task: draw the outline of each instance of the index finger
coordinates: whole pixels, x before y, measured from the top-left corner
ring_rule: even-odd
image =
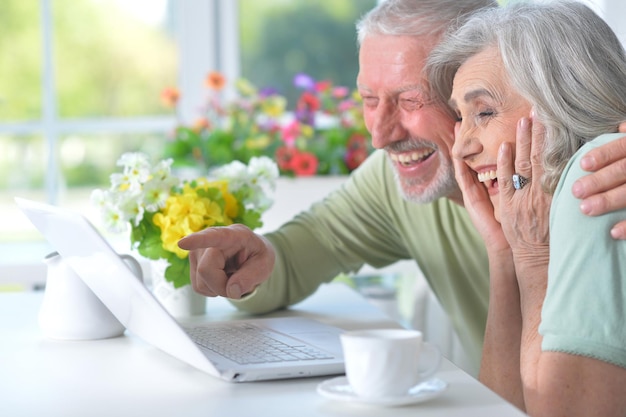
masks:
[[[235,246],[241,246],[241,237],[238,237],[238,225],[233,225],[224,227],[218,226],[210,227],[187,236],[178,241],[178,246],[182,249],[191,250],[214,247],[225,249]]]

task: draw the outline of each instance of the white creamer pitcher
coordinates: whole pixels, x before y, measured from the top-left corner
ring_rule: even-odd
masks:
[[[119,336],[124,332],[125,328],[83,281],[65,262],[56,251],[47,255],[43,260],[48,265],[45,292],[39,315],[39,325],[46,337],[55,339],[72,340],[88,340],[109,338]],[[142,270],[138,262],[131,255],[120,255],[138,278],[143,281]]]

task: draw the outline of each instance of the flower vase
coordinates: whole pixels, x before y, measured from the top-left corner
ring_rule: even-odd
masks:
[[[190,284],[176,289],[173,284],[165,279],[165,270],[168,265],[167,260],[157,260],[151,262],[152,291],[156,298],[167,311],[175,318],[181,318],[199,315],[204,315],[206,311],[206,297],[194,291]]]

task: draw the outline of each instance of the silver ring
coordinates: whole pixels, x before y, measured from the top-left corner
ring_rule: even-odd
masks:
[[[520,190],[524,188],[530,181],[530,179],[518,174],[514,174],[512,177],[513,186],[516,190]]]

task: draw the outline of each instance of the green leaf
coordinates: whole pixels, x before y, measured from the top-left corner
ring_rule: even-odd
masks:
[[[183,259],[179,258],[174,254],[170,253],[171,254],[167,258],[170,265],[166,268],[165,273],[165,278],[167,281],[172,283],[175,288],[179,288],[186,285],[190,285],[190,268],[188,258]]]
[[[218,188],[211,188],[213,187],[206,189],[197,189],[196,192],[199,196],[203,198],[207,198],[211,200],[219,203],[221,201],[223,204],[224,199],[221,192]]]
[[[241,217],[241,223],[247,226],[253,230],[262,226],[264,224],[261,220],[261,213],[251,210],[247,210],[249,211],[245,211]]]
[[[166,258],[172,253],[163,249],[160,235],[161,231],[159,227],[155,225],[152,220],[154,216],[154,213],[146,213],[139,225],[132,228],[131,236],[131,240],[140,254],[146,258],[155,260],[162,258]]]
[[[235,155],[233,151],[235,137],[230,133],[220,130],[216,130],[202,138],[203,147],[202,152],[208,167],[209,166],[216,166],[223,165],[235,159]]]

